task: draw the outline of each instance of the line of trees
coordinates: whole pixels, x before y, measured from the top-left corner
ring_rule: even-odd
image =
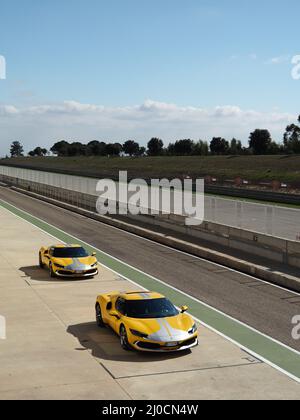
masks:
[[[300,127],[296,124],[291,124],[286,129],[284,134],[283,143],[279,144],[273,140],[269,131],[265,129],[257,129],[250,134],[248,147],[243,147],[240,140],[233,138],[230,142],[221,137],[214,137],[209,143],[201,140],[197,141],[189,139],[182,139],[170,144],[165,147],[164,142],[158,138],[152,138],[148,143],[146,148],[140,146],[135,140],[128,140],[124,143],[108,143],[94,140],[86,144],[79,142],[70,142],[63,140],[55,143],[51,148],[49,153],[46,148],[38,147],[29,152],[29,156],[44,156],[51,153],[57,156],[69,157],[74,156],[121,156],[125,155],[133,157],[147,156],[187,156],[228,155],[237,155],[296,154],[300,154]],[[10,153],[12,157],[24,156],[24,149],[20,142],[16,141],[12,143]],[[297,122],[300,123],[300,115]]]

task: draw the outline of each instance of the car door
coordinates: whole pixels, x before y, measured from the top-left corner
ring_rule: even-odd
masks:
[[[43,257],[43,263],[48,267],[49,267],[50,261],[50,250],[49,248],[45,250]]]
[[[101,305],[102,315],[104,322],[108,324],[111,328],[112,326],[112,318],[110,314],[114,309],[115,307],[116,297],[112,297],[110,301],[107,302],[104,298]]]
[[[111,322],[111,326],[116,333],[119,333],[121,324],[125,315],[126,302],[124,298],[120,297],[119,296],[116,300],[114,309],[118,316],[112,316],[110,322]]]

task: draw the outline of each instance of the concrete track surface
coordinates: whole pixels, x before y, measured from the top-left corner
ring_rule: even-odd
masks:
[[[294,316],[300,314],[300,295],[283,289],[278,288],[254,278],[177,251],[129,234],[109,226],[15,192],[0,187],[0,198],[31,214],[40,218],[70,234],[127,263],[189,294],[262,332],[299,351],[300,347],[300,341],[293,340],[291,333],[291,321]]]
[[[63,281],[50,279],[47,272],[39,269],[37,265],[37,253],[40,246],[57,242],[50,234],[16,216],[2,206],[1,199],[9,200],[20,207],[57,225],[64,224],[64,229],[69,233],[78,236],[98,247],[111,247],[110,254],[126,261],[132,258],[135,266],[166,281],[176,282],[177,287],[194,296],[200,296],[216,307],[223,305],[229,310],[231,306],[246,318],[259,307],[253,306],[256,299],[261,302],[259,315],[271,323],[271,318],[279,310],[270,330],[287,341],[291,333],[290,316],[299,313],[299,301],[299,296],[255,280],[248,277],[143,240],[95,222],[71,214],[15,193],[0,190],[0,314],[5,316],[7,324],[7,340],[0,340],[0,399],[52,399],[60,398],[77,399],[81,398],[104,399],[262,399],[300,399],[299,384],[294,380],[246,352],[219,334],[204,326],[200,326],[200,346],[190,353],[171,355],[154,355],[123,352],[119,345],[118,339],[109,329],[99,330],[94,323],[94,302],[97,294],[113,290],[134,290],[139,287],[126,279],[130,274],[122,276],[102,266],[99,277],[93,280],[75,281]],[[214,288],[222,287],[224,298],[207,289],[210,282]],[[240,294],[231,296],[226,290],[235,286]],[[198,284],[191,282],[193,275]],[[256,295],[247,303],[253,292]]]

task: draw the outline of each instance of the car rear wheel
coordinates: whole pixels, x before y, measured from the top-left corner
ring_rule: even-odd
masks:
[[[130,343],[129,345],[126,329],[124,325],[122,325],[120,329],[120,342],[121,346],[124,350],[129,351],[131,350]]]
[[[105,326],[104,322],[103,321],[100,305],[96,305],[96,322],[98,327],[100,328],[104,328]]]
[[[50,277],[53,278],[57,277],[56,276],[54,271],[53,270],[52,264],[50,262],[49,269]]]
[[[40,268],[44,268],[44,263],[43,265],[41,253],[39,253],[39,264]]]

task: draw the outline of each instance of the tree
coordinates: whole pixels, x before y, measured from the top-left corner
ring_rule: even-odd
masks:
[[[23,147],[19,141],[14,141],[11,145],[10,151],[11,157],[19,157],[24,156],[24,151]]]
[[[282,149],[283,149],[282,145],[280,145],[275,142],[271,142],[271,143],[268,149],[268,154],[273,155],[277,155],[281,153],[282,153]]]
[[[96,140],[92,140],[94,141],[89,142],[86,148],[86,153],[87,155],[98,156],[104,156],[106,155],[105,151],[106,145],[104,142],[100,142]]]
[[[162,154],[163,150],[164,144],[162,140],[158,138],[152,138],[148,143],[148,150],[147,152],[149,156],[158,156]]]
[[[29,156],[35,157],[33,156],[37,156],[41,157],[44,156],[48,153],[47,149],[39,147],[37,147],[32,151],[28,152]]]
[[[68,150],[70,145],[67,141],[63,140],[56,143],[51,147],[50,151],[58,156],[68,156]]]
[[[174,149],[175,154],[179,156],[184,156],[191,155],[192,153],[194,143],[192,140],[188,139],[182,139],[184,140],[179,140],[175,142]]]
[[[144,147],[139,147],[138,154],[137,152],[136,156],[141,157],[141,156],[145,156],[146,152],[146,148]]]
[[[120,156],[121,153],[123,149],[122,145],[119,143],[113,143],[115,144],[109,143],[111,144],[107,144],[105,148],[105,152],[106,156]]]
[[[209,147],[207,142],[200,140],[199,141],[193,144],[193,146],[192,155],[207,156],[209,152]]]
[[[292,125],[287,126],[286,131],[284,135],[284,147],[286,152],[289,153],[294,153],[299,154],[300,152],[300,128],[299,126],[295,124],[290,124]],[[300,115],[298,118],[298,122],[300,122]]]
[[[231,141],[230,146],[230,154],[235,155],[237,155],[241,154],[242,150],[242,144],[240,140],[236,140],[234,137]]]
[[[68,146],[67,151],[68,156],[82,156],[86,154],[86,145],[85,145],[80,142],[74,142]]]
[[[125,142],[123,146],[123,150],[126,155],[132,156],[136,156],[139,154],[140,148],[139,144],[136,142],[132,140],[129,140]]]
[[[169,156],[174,156],[175,154],[175,145],[174,143],[170,143],[166,149],[166,154]]]
[[[258,155],[262,155],[267,154],[272,142],[272,139],[269,131],[265,129],[256,129],[255,131],[250,134],[249,142],[249,146],[251,150],[252,149],[254,154]]]
[[[214,137],[211,142],[210,145],[210,149],[213,154],[221,155],[227,153],[229,149],[229,143],[224,138],[218,137]]]

